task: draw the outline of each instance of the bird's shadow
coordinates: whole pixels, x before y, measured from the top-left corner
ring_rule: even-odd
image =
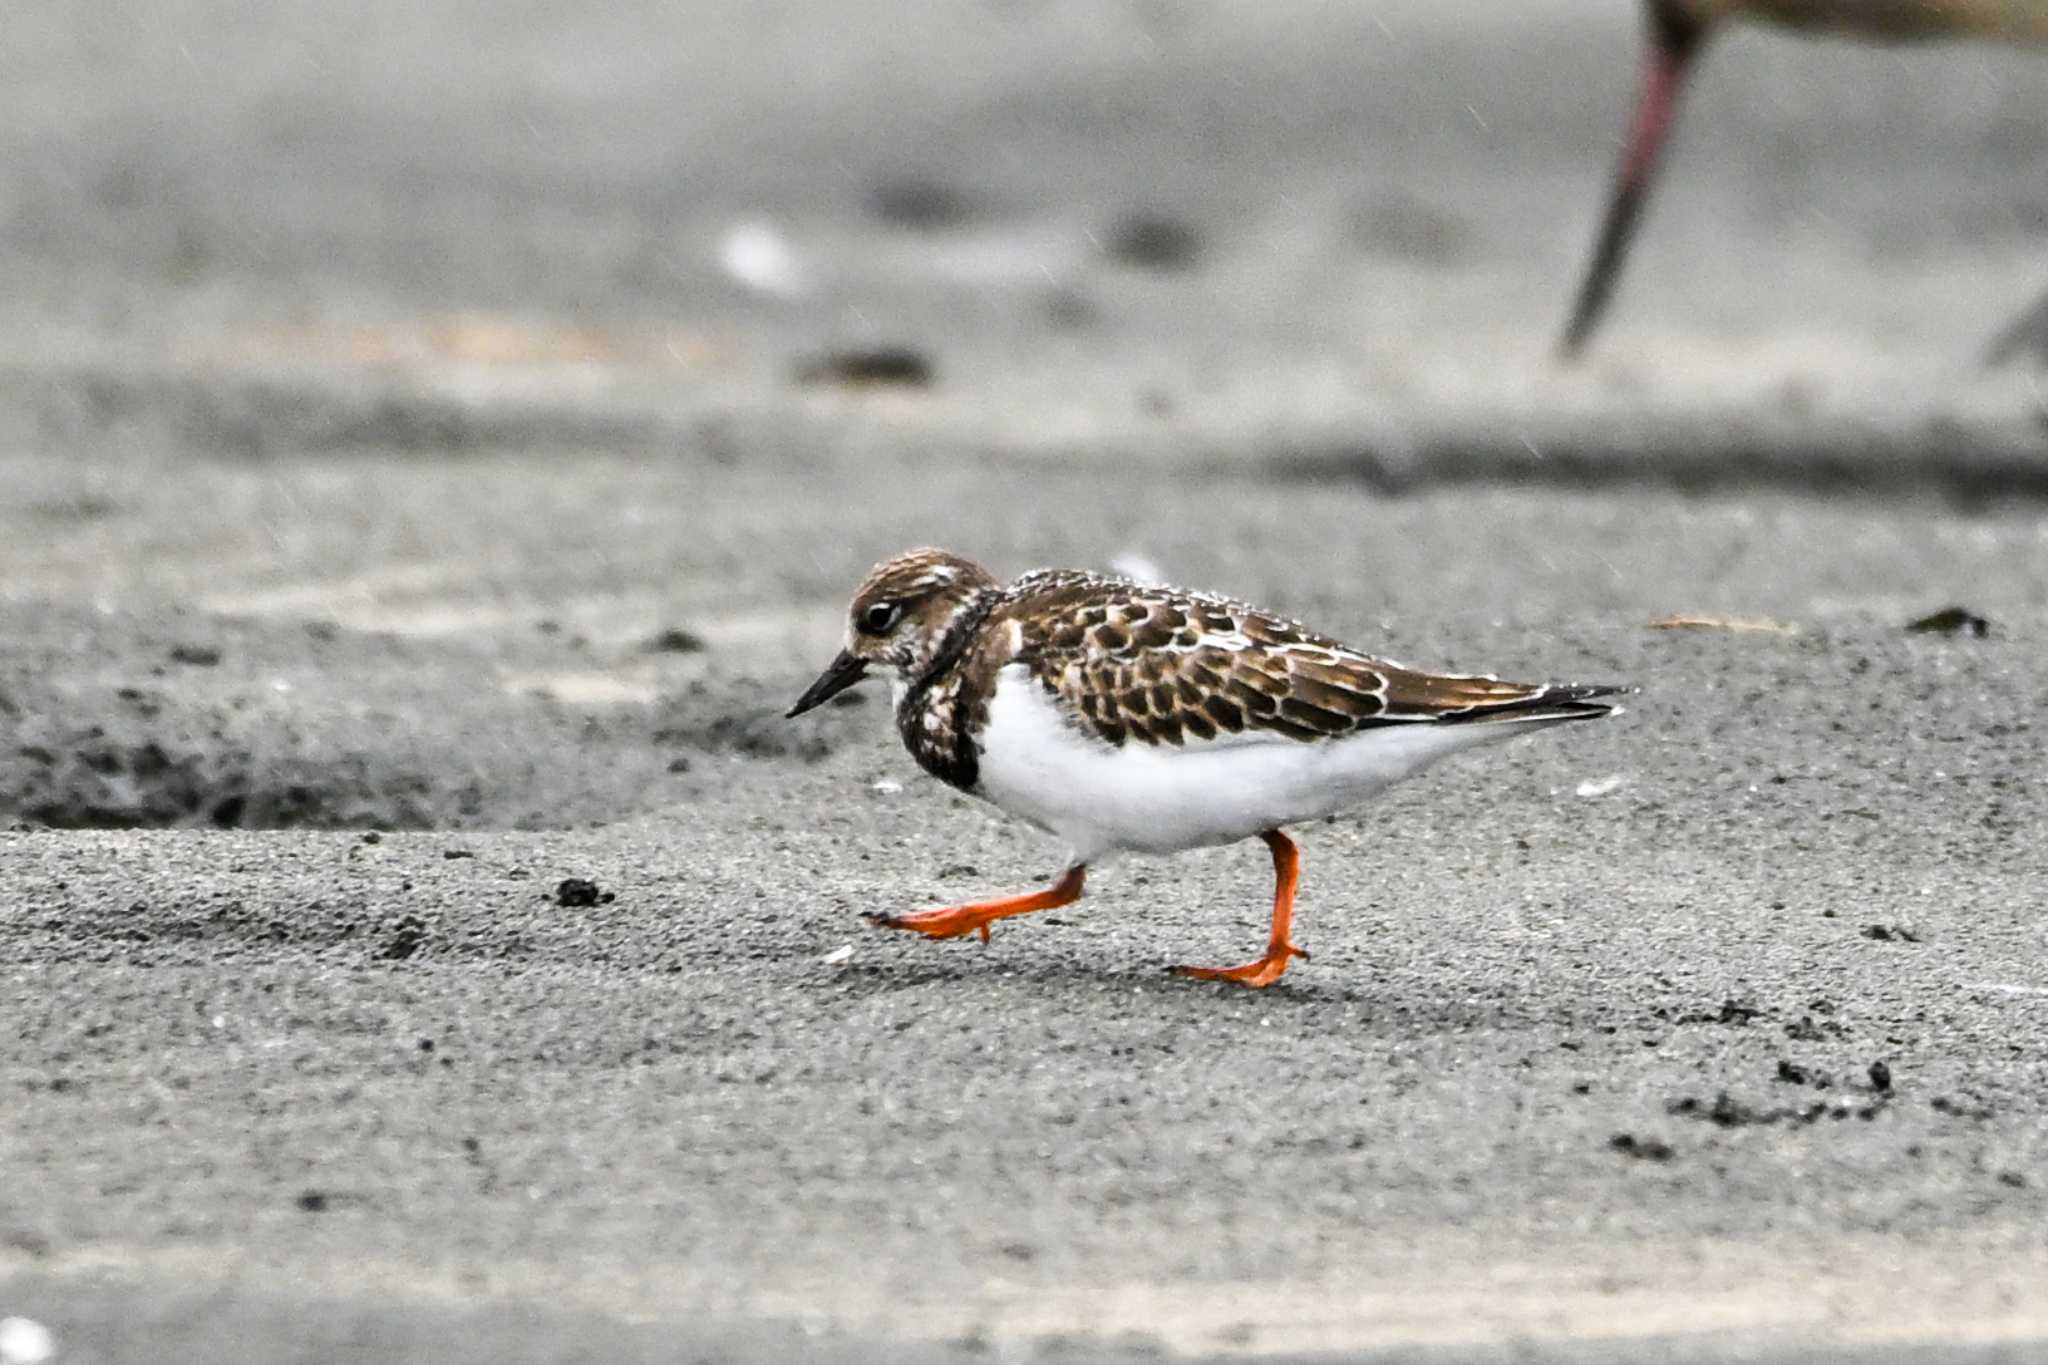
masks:
[[[1299,964],[1270,986],[1253,990],[1233,983],[1193,980],[1177,975],[1168,964],[1151,967],[1106,966],[1061,955],[1030,958],[1015,953],[1000,959],[916,963],[880,960],[840,967],[840,979],[854,996],[882,996],[911,991],[973,992],[988,999],[990,1011],[1004,1009],[1001,1000],[1027,997],[1036,1009],[1065,1000],[1082,1009],[1089,1001],[1142,999],[1164,1010],[1183,1005],[1189,1013],[1214,1012],[1251,1004],[1265,1014],[1322,1015],[1342,1013],[1348,1026],[1384,1024],[1435,1034],[1532,1027],[1560,1022],[1552,1001],[1510,999],[1479,1002],[1446,998],[1444,993],[1418,995],[1406,990],[1393,994],[1371,979],[1315,979],[1313,965]],[[916,945],[940,950],[950,945]]]

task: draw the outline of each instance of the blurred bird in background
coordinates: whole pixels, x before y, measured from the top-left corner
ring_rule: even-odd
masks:
[[[1646,0],[1649,40],[1642,87],[1605,219],[1559,348],[1564,360],[1577,359],[1598,327],[1613,292],[1673,121],[1684,82],[1707,37],[1723,22],[1748,18],[1814,31],[1848,34],[1876,40],[1978,36],[2018,43],[2048,43],[2048,0]],[[1995,337],[1986,353],[1987,364],[2000,364],[2027,350],[2048,356],[2048,295]]]

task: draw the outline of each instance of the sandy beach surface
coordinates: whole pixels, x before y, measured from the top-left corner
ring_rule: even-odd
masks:
[[[0,1312],[48,1327],[60,1362],[415,1360],[2025,1361],[2048,1358],[2048,795],[2048,383],[2033,365],[1981,370],[1980,345],[2048,283],[2048,57],[1981,46],[1879,49],[1740,32],[1711,50],[1609,328],[1578,369],[1550,357],[1633,88],[1634,12],[1622,3],[1316,5],[275,5],[41,6],[0,50],[0,708]],[[1455,761],[1371,806],[1306,829],[1298,938],[1315,956],[1265,993],[1206,989],[1160,969],[1247,957],[1263,936],[1270,875],[1257,845],[1114,863],[1077,906],[1001,928],[991,945],[906,942],[859,917],[1024,889],[1057,870],[1061,849],[921,775],[895,741],[880,687],[792,723],[780,714],[836,648],[846,593],[878,557],[944,543],[997,569],[1124,565],[1263,602],[1408,663],[1641,685],[1625,716]]]

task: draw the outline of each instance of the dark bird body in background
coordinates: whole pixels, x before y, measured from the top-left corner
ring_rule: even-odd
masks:
[[[2048,0],[1647,0],[1649,40],[1642,86],[1608,208],[1559,349],[1568,361],[1580,355],[1605,313],[1641,215],[1691,65],[1713,30],[1723,22],[1746,18],[1812,31],[1888,40],[1982,37],[2018,43],[2048,43]],[[1987,362],[2000,363],[2027,349],[2048,350],[2048,297],[2002,331],[1987,350]]]

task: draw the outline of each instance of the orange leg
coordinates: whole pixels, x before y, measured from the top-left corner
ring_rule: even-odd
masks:
[[[869,913],[864,917],[874,926],[914,931],[935,939],[957,937],[976,931],[985,945],[990,939],[989,923],[1000,918],[1056,908],[1072,903],[1082,895],[1086,866],[1077,865],[1069,868],[1055,885],[1042,891],[988,901],[901,915]]]
[[[1298,881],[1299,857],[1297,846],[1282,832],[1273,829],[1262,836],[1272,853],[1276,882],[1273,916],[1269,941],[1262,959],[1241,966],[1225,968],[1176,967],[1169,969],[1178,974],[1198,979],[1231,981],[1251,988],[1262,988],[1278,980],[1285,971],[1289,958],[1298,956],[1307,961],[1311,955],[1291,942],[1290,931],[1294,897]]]

